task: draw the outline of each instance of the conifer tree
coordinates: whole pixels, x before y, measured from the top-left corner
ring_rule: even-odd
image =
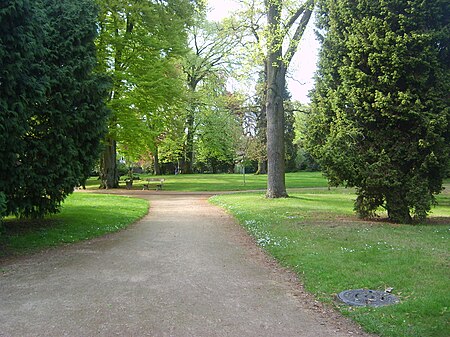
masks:
[[[60,0],[12,1],[0,10],[0,39],[0,95],[2,132],[0,138],[1,145],[0,160],[0,190],[6,197],[6,213],[29,217],[40,217],[48,213],[57,213],[60,204],[73,190],[75,186],[83,183],[89,173],[98,154],[100,141],[104,133],[107,113],[103,102],[108,83],[105,79],[92,73],[96,64],[94,40],[96,35],[96,9],[91,0]]]
[[[450,88],[449,65],[450,14],[448,1],[441,0],[383,1],[323,0],[319,2],[320,14],[320,27],[324,36],[312,107],[313,112],[309,121],[309,149],[320,161],[331,183],[336,185],[356,186],[358,196],[354,207],[362,217],[372,216],[380,206],[385,208],[390,219],[397,222],[410,222],[413,218],[424,219],[442,188],[442,182],[449,170],[450,118],[449,96]]]

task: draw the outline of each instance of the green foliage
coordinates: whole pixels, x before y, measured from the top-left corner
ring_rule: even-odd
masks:
[[[236,159],[239,142],[242,131],[239,118],[228,104],[234,99],[225,90],[225,84],[223,80],[208,78],[196,92],[202,97],[202,105],[198,107],[196,114],[196,141],[194,145],[195,153],[195,166],[200,172],[207,171],[214,173],[232,171]]]
[[[201,123],[198,127],[199,140],[196,145],[196,157],[197,165],[205,164],[210,167],[212,172],[216,173],[219,165],[224,166],[233,167],[236,154],[237,141],[240,135],[241,131],[237,122],[229,112],[225,110],[217,110],[215,111],[210,111],[202,117]]]
[[[294,141],[295,137],[295,132],[294,123],[295,125],[294,106],[295,105],[291,100],[291,95],[286,86],[284,92],[283,98],[284,112],[284,137],[285,159],[285,166],[286,172],[292,172],[296,170],[296,163],[297,145]]]
[[[108,137],[109,151],[104,151],[101,171],[102,183],[109,187],[115,187],[117,175],[111,173],[116,171],[114,156],[116,152],[114,145],[117,141],[120,153],[133,160],[138,160],[142,156],[151,153],[154,157],[161,141],[177,132],[180,121],[185,118],[182,109],[186,99],[180,61],[187,51],[187,35],[186,28],[191,22],[195,7],[194,2],[186,0],[179,0],[167,2],[159,1],[147,1],[97,0],[100,8],[99,19],[99,34],[96,42],[101,71],[110,75],[114,81],[108,104],[112,112],[108,128]]]
[[[109,82],[92,72],[96,64],[94,40],[96,33],[96,9],[90,0],[77,1],[69,0],[60,1],[43,0],[39,1],[13,1],[1,9],[0,78],[1,131],[0,136],[0,190],[5,193],[7,200],[6,213],[29,217],[41,217],[45,214],[57,212],[60,203],[72,192],[74,187],[82,183],[89,174],[99,150],[99,139],[103,136],[107,112],[103,102]]]
[[[324,35],[312,108],[313,112],[309,121],[308,149],[320,159],[323,169],[333,185],[357,186],[358,198],[354,207],[362,217],[372,216],[380,206],[387,209],[390,218],[395,221],[411,222],[411,214],[417,219],[425,218],[442,186],[442,180],[447,176],[449,167],[450,119],[449,95],[450,88],[448,43],[450,35],[449,20],[450,6],[447,1],[385,1],[381,2],[324,0],[320,2],[319,23]]]
[[[294,142],[297,146],[296,161],[296,167],[298,170],[313,171],[320,171],[320,166],[306,148],[305,144],[306,142],[305,138],[308,132],[307,129],[307,122],[308,116],[311,112],[310,106],[305,106],[299,103],[296,108],[294,115],[294,121],[295,137]]]
[[[217,155],[223,155],[228,144],[218,144],[218,138],[213,138],[204,126],[213,119],[213,111],[222,110],[225,92],[226,78],[231,68],[231,61],[230,56],[240,40],[240,36],[234,27],[226,23],[215,23],[206,21],[202,16],[198,14],[196,26],[192,27],[189,33],[189,45],[190,49],[183,62],[183,70],[185,74],[186,85],[189,90],[188,101],[183,129],[186,134],[183,144],[183,155],[180,159],[183,173],[193,173],[196,156],[195,151],[199,149],[204,150],[200,157],[202,162],[199,167],[209,161],[209,164],[223,162],[223,158],[217,158]],[[215,141],[211,145],[211,149],[207,149],[207,141],[203,141],[203,144],[198,144],[197,140],[202,137],[199,132]],[[218,146],[224,148],[218,151]],[[212,125],[217,123],[213,121]]]
[[[255,239],[257,243],[275,257],[279,262],[297,273],[308,291],[312,292],[319,300],[336,305],[341,312],[355,320],[366,330],[385,337],[448,336],[448,305],[450,298],[447,284],[450,276],[450,271],[446,266],[450,252],[450,201],[448,193],[437,196],[440,205],[433,210],[433,215],[427,223],[415,226],[389,224],[385,222],[359,221],[352,213],[352,201],[355,196],[349,189],[308,189],[289,193],[291,197],[286,199],[266,200],[263,195],[243,193],[212,197],[213,202],[226,208],[233,214]],[[336,294],[343,290],[363,288],[383,291],[388,287],[393,287],[393,293],[400,298],[400,304],[388,307],[370,308],[347,307],[336,302]]]

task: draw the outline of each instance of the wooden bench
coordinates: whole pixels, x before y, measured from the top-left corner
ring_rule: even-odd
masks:
[[[163,182],[166,180],[162,178],[147,178],[146,181],[148,182],[143,185],[143,190],[149,190],[150,186],[152,183],[156,183],[156,190],[162,190],[163,186]]]

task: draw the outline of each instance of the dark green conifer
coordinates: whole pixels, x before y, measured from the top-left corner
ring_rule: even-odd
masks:
[[[96,64],[94,40],[96,35],[96,8],[91,0],[43,0],[39,1],[15,0],[0,10],[0,84],[1,124],[3,128],[0,137],[0,176],[0,191],[7,195],[6,214],[14,214],[22,216],[40,217],[48,213],[55,213],[63,199],[72,192],[75,186],[83,183],[98,155],[100,140],[105,131],[107,112],[103,101],[107,92],[107,81],[92,72]]]
[[[327,176],[334,185],[343,184],[356,187],[358,196],[355,205],[357,212],[364,217],[373,215],[380,206],[386,208],[390,219],[399,222],[410,222],[413,218],[424,219],[442,188],[442,182],[449,170],[450,118],[449,96],[450,88],[449,63],[450,14],[448,1],[440,0],[411,1],[321,0],[319,6],[319,20],[323,41],[315,91],[313,95],[313,112],[309,121],[309,150],[319,158]]]

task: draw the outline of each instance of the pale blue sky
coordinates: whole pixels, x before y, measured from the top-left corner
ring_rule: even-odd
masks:
[[[294,100],[297,100],[303,103],[308,103],[310,99],[306,96],[313,86],[313,78],[316,68],[317,56],[319,45],[318,41],[316,41],[314,33],[314,23],[312,18],[304,34],[298,50],[290,66],[291,78],[288,79],[288,86]],[[211,10],[207,17],[211,20],[219,20],[227,16],[231,10],[237,9],[238,5],[233,0],[208,0],[208,3]]]

